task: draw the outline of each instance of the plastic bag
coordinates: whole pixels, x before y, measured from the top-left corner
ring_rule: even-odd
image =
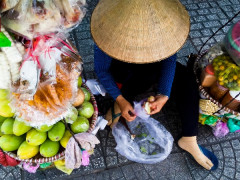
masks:
[[[86,81],[86,84],[91,91],[94,95],[99,95],[100,93],[103,97],[104,96],[106,95],[106,91],[102,84],[101,84],[95,79],[90,79]]]
[[[237,23],[232,26],[225,37],[224,42],[225,47],[227,51],[236,64],[240,66],[240,21],[237,22]]]
[[[72,56],[72,47],[54,36],[49,38],[43,37],[38,41],[33,43],[37,47],[32,48],[28,53],[23,63],[22,69],[25,64],[31,63],[35,66],[24,71],[25,76],[21,76],[18,83],[14,84],[12,91],[13,92],[11,106],[16,112],[16,116],[21,118],[26,123],[34,127],[44,125],[44,124],[51,125],[62,119],[68,115],[77,94],[78,88],[77,89],[78,78],[82,70],[80,56],[77,60],[76,56]],[[37,65],[41,71],[41,75],[31,72],[36,72]],[[65,50],[61,50],[64,46]],[[69,51],[65,51],[67,47]],[[31,76],[27,75],[31,74]]]
[[[140,163],[153,164],[162,161],[167,158],[170,153],[172,149],[173,143],[173,138],[171,134],[166,130],[164,126],[154,119],[150,117],[145,119],[138,117],[133,121],[127,123],[129,128],[133,134],[131,134],[123,124],[119,122],[113,128],[112,132],[117,144],[116,148],[117,152],[124,156],[128,159]]]
[[[20,0],[13,9],[11,9],[3,14],[2,19],[2,24],[13,31],[30,39],[39,35],[40,34],[44,35],[49,33],[56,32],[66,31],[70,28],[80,23],[85,14],[85,9],[84,7],[86,3],[85,0]]]

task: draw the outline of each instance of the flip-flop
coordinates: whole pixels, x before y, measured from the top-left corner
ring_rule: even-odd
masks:
[[[209,170],[216,170],[218,167],[218,163],[219,165],[217,157],[214,155],[214,153],[199,145],[199,147],[203,154],[209,159],[210,159],[213,164],[213,167]]]

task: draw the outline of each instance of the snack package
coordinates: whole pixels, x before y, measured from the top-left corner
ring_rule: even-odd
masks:
[[[41,35],[56,32],[68,31],[67,29],[71,28],[76,25],[80,23],[85,14],[85,9],[84,7],[86,3],[85,0],[20,0],[15,7],[9,10],[2,15],[2,24],[7,28],[18,34],[30,39],[32,39],[40,34]]]
[[[50,125],[54,124],[66,116],[71,108],[74,100],[77,95],[77,89],[78,78],[82,70],[82,66],[80,57],[76,55],[72,47],[56,36],[46,36],[38,37],[36,41],[32,42],[33,46],[28,51],[23,62],[22,63],[20,73],[20,79],[13,85],[12,90],[13,94],[12,99],[11,106],[15,111],[17,117],[21,117],[25,123],[35,127],[40,126],[45,124]]]

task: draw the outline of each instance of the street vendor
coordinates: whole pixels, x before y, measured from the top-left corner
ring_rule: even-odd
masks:
[[[147,1],[141,0],[114,0],[101,0],[94,11],[91,20],[91,33],[96,44],[94,48],[95,71],[100,81],[110,95],[117,101],[111,110],[112,120],[119,119],[119,114],[128,121],[133,121],[136,117],[132,103],[137,95],[147,92],[156,82],[157,85],[154,102],[150,102],[151,115],[159,113],[170,97],[175,97],[181,118],[182,122],[182,135],[177,144],[183,149],[190,153],[200,165],[209,170],[213,167],[213,163],[206,157],[197,144],[197,140],[199,109],[199,99],[198,88],[191,70],[177,62],[176,63],[177,56],[176,52],[182,47],[188,37],[190,26],[189,14],[178,0],[151,0]]]

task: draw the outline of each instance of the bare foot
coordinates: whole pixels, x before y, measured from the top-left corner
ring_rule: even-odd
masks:
[[[183,137],[178,141],[178,145],[184,150],[190,153],[197,162],[203,167],[208,170],[209,170],[213,167],[213,163],[203,154],[199,147],[197,143],[196,136],[192,136],[194,137]]]

